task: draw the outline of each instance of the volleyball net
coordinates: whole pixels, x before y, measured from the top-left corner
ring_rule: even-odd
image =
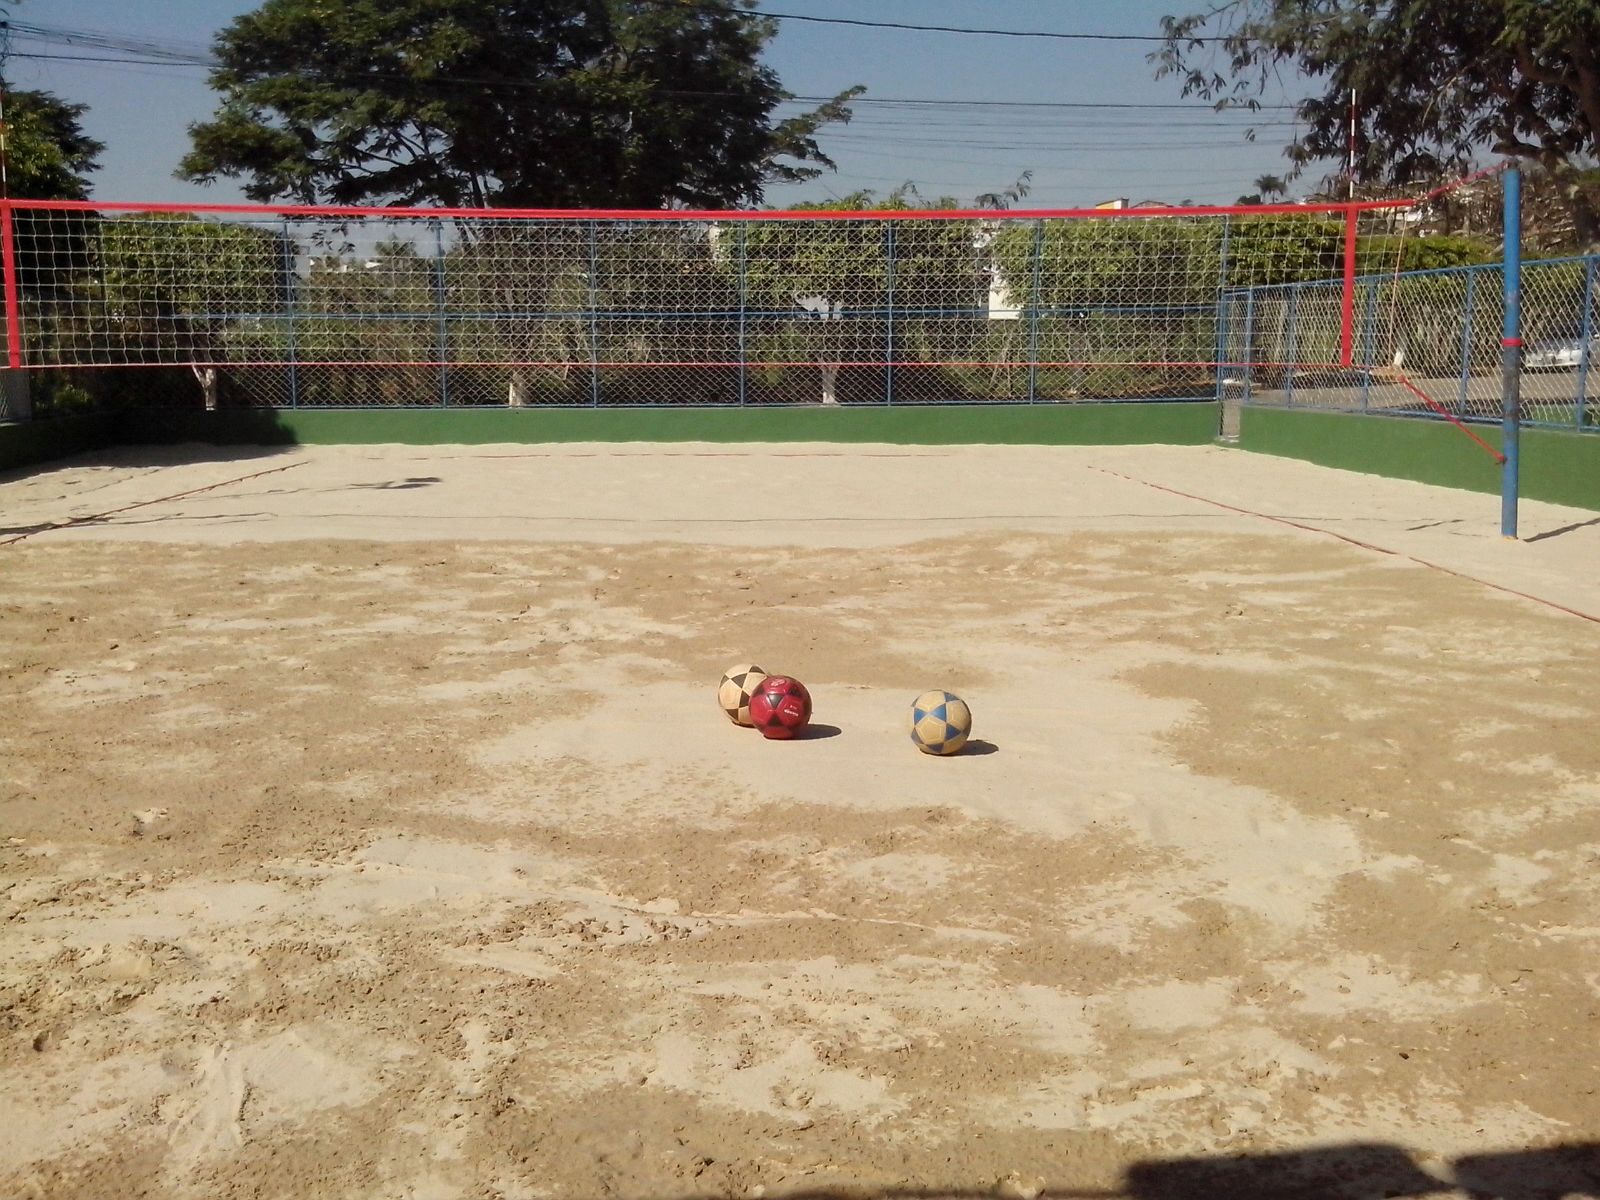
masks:
[[[1454,304],[1447,287],[1410,285],[1396,270],[1420,202],[1392,200],[1338,204],[1026,211],[664,212],[416,209],[13,201],[1,205],[8,364],[28,370],[190,368],[210,402],[282,405],[591,405],[900,404],[1208,399],[1234,394],[1255,402],[1360,392],[1363,404],[1387,404],[1414,357],[1440,341],[1421,311]],[[1494,301],[1486,285],[1466,335],[1474,364],[1499,353]],[[1472,368],[1474,403],[1485,407],[1497,380]]]

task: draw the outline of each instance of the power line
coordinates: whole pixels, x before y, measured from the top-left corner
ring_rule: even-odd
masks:
[[[1080,166],[1071,161],[1038,161],[1036,150],[1007,148],[1000,152],[1008,156],[1006,161],[983,160],[971,158],[955,158],[929,154],[901,154],[872,147],[849,145],[841,148],[831,156],[838,160],[837,170],[840,177],[852,174],[850,162],[878,164],[888,161],[915,164],[930,164],[968,166],[1006,173],[1015,173],[1025,170],[1043,171],[1084,170],[1105,171],[1104,164],[1087,164]],[[1163,173],[1171,172],[1174,168],[1167,166],[1156,169]]]
[[[114,64],[136,66],[154,66],[188,68],[209,68],[218,64],[202,61],[185,62],[165,59],[145,59],[84,55],[70,55],[17,51],[13,50],[6,57],[11,58],[37,60],[49,60]]]
[[[124,51],[124,57],[13,51],[11,56],[19,58],[137,65],[215,68],[218,64],[207,49],[196,43],[142,38],[103,30],[62,28],[12,21],[0,23],[0,28],[33,40]],[[1232,113],[1295,109],[1295,104],[1217,105],[1197,102],[1028,101],[934,97],[892,97],[858,96],[849,101],[852,105],[1063,110],[1136,110]],[[1011,35],[1125,40],[1143,35],[1029,33],[1024,31],[997,31],[865,21],[853,18],[826,18],[800,14],[768,14],[795,20],[965,32],[991,32]],[[440,82],[461,82],[484,86],[530,86],[519,81],[436,76]],[[793,102],[822,103],[834,98],[830,96],[795,95],[789,98]],[[684,90],[670,94],[715,96],[727,93]],[[763,10],[749,10],[740,15],[758,16]],[[652,3],[662,3],[668,0],[647,0]]]
[[[744,9],[707,5],[706,9],[731,16],[755,19],[767,18],[804,23],[963,35],[1052,40],[1148,44],[1164,44],[1168,40],[1164,35],[1067,31],[1019,30],[988,27],[953,26],[844,17],[830,17],[765,9]],[[8,21],[5,26],[18,34],[48,38],[70,37],[105,48],[116,48],[176,59],[194,54],[184,42],[136,37],[109,32],[68,30],[18,21]],[[677,7],[676,0],[644,0],[656,6]],[[1185,40],[1201,42],[1216,40],[1199,37]]]
[[[934,161],[931,157],[891,154],[887,147],[949,149],[1029,156],[1104,152],[1246,149],[1250,142],[1151,141],[1135,143],[994,140],[984,136],[984,129],[1044,133],[1047,129],[1063,133],[1166,128],[1178,136],[1187,130],[1242,128],[1227,118],[1245,118],[1251,128],[1288,127],[1296,122],[1269,119],[1278,113],[1295,110],[1295,104],[1264,104],[1252,108],[1195,103],[1088,100],[1023,101],[1019,100],[857,96],[847,103],[864,108],[853,127],[829,130],[828,138],[843,150],[887,158]],[[16,58],[157,68],[208,69],[219,65],[208,49],[196,43],[151,39],[98,30],[78,30],[11,22],[0,27],[25,39],[114,52],[110,54],[71,54],[13,51]],[[832,24],[943,32],[1114,41],[1140,40],[1134,35],[1071,34],[921,25],[781,13],[764,13],[778,18]],[[440,75],[432,78],[437,85],[512,88],[536,86],[534,81]],[[1050,114],[1076,112],[1109,114],[1075,131]],[[791,95],[780,102],[787,105],[824,103],[833,96]],[[948,123],[942,117],[966,111],[974,118],[991,112],[1000,124],[970,119]],[[716,96],[728,93],[664,89],[656,95]],[[907,136],[892,131],[913,126],[927,137]],[[760,16],[763,10],[746,10],[738,15]],[[946,163],[965,165],[972,160],[944,159]],[[1153,114],[1148,121],[1133,115],[1142,111]]]
[[[845,155],[979,168],[987,173],[1021,170],[1003,163],[916,154],[917,145],[979,153],[1045,159],[1033,166],[1039,183],[1050,176],[1073,178],[1104,168],[1049,160],[1056,155],[1135,150],[1155,151],[1245,149],[1250,144],[1188,141],[1127,143],[1015,140],[1015,134],[1057,132],[1065,135],[1163,128],[1180,137],[1187,131],[1294,126],[1295,122],[1272,118],[1295,111],[1297,104],[1215,105],[1199,102],[965,99],[942,96],[856,96],[847,103],[860,110],[850,132],[834,128],[827,135]],[[12,58],[103,65],[125,68],[208,70],[219,66],[208,44],[143,37],[102,30],[61,28],[14,21],[0,23],[0,30],[22,39],[84,52],[11,51]],[[1097,42],[1159,42],[1165,39],[1140,35],[1011,30],[816,16],[798,13],[727,9],[733,15],[831,25],[978,36]],[[519,88],[537,86],[536,81],[440,75],[432,81],[444,87]],[[1146,176],[1180,187],[1188,177],[1170,167],[1119,170],[1119,176]],[[787,95],[780,102],[783,106],[825,103],[835,97],[820,95]],[[655,95],[716,97],[726,92],[661,89]],[[858,175],[841,165],[838,182],[853,179],[893,182],[880,175]],[[1004,143],[984,137],[986,128],[1013,134]],[[913,126],[930,137],[903,136],[895,131]],[[961,187],[952,180],[924,180],[931,187]],[[1101,114],[1094,120],[1074,122],[1068,113]],[[890,141],[911,153],[893,154]],[[1216,186],[1214,172],[1203,181]]]
[[[998,142],[982,135],[986,127],[1018,132],[1017,126],[991,126],[967,122],[940,126],[922,122],[889,121],[863,121],[827,131],[828,141],[868,152],[879,146],[913,146],[983,150],[1002,153],[1039,152],[1071,153],[1255,148],[1256,144],[1248,141],[1205,141],[1184,140],[1153,142]],[[204,64],[106,58],[91,56],[16,53],[12,57],[103,63],[125,66],[198,67]],[[1174,127],[1154,122],[1108,124],[1100,123],[1077,127],[1079,131],[1149,130]],[[1252,128],[1293,127],[1293,122],[1272,121],[1253,123]],[[894,131],[914,127],[935,137],[908,137]],[[1200,130],[1209,127],[1200,123],[1188,123],[1175,128]],[[477,83],[436,76],[437,83]],[[1045,132],[1043,125],[1022,126],[1023,130]],[[970,136],[937,136],[940,129]],[[504,81],[510,87],[517,81]],[[494,81],[481,81],[486,86]],[[794,98],[798,102],[810,98]]]
[[[875,112],[854,115],[847,125],[850,130],[889,131],[906,130],[921,133],[950,129],[978,133],[992,131],[998,133],[1079,131],[1092,132],[1158,131],[1176,133],[1242,134],[1253,131],[1301,128],[1302,122],[1288,120],[1268,120],[1243,123],[1180,119],[1155,120],[1147,118],[1099,115],[1074,117],[1052,116],[1047,119],[1028,119],[1024,116],[1005,120],[987,119],[984,114],[936,113],[905,117],[889,116],[885,119]]]
[[[860,18],[828,17],[763,9],[737,9],[706,6],[727,15],[756,19],[765,18],[797,22],[851,27],[1029,39],[1147,44],[1167,42],[1164,36],[1076,31],[1044,31],[952,26],[871,20]],[[198,57],[195,51],[185,48],[182,42],[156,40],[91,30],[72,30],[9,20],[4,26],[19,35],[51,40],[73,40],[106,49],[120,49],[159,57],[168,61]],[[674,6],[674,0],[645,0],[656,6]]]
[[[848,100],[847,105],[891,105],[942,108],[990,108],[1097,111],[1114,110],[1172,110],[1220,116],[1237,114],[1249,116],[1258,111],[1239,108],[1217,109],[1211,105],[1115,102],[1019,101],[965,100],[947,98],[891,98],[860,96]],[[178,61],[174,60],[12,51],[8,57],[20,59],[96,63],[126,66],[209,69],[219,65],[213,60]],[[437,75],[432,77],[433,82],[488,87],[529,87],[537,85],[526,81]],[[792,95],[779,102],[785,104],[812,104],[830,102],[835,97],[818,95]],[[653,94],[662,95],[715,97],[732,93],[705,91],[664,89]],[[1292,110],[1297,106],[1289,104],[1259,105],[1259,111]],[[1253,122],[1258,125],[1285,125],[1293,122]]]
[[[777,11],[769,9],[742,9],[722,8],[718,10],[730,16],[740,16],[758,19],[762,18],[830,25],[981,36],[1074,41],[1138,43],[1165,43],[1168,39],[1159,35],[1151,35],[1023,30],[935,25],[915,23],[867,20],[858,18],[826,17]],[[675,0],[646,0],[657,6],[672,5]],[[1192,38],[1185,41],[1204,41],[1213,39]]]
[[[853,138],[848,134],[834,133],[829,136],[829,145],[837,141],[843,146],[870,151],[882,146],[925,147],[936,149],[988,150],[1013,153],[1089,153],[1098,152],[1121,153],[1128,151],[1157,151],[1249,149],[1261,149],[1259,144],[1242,141],[1080,142],[1014,142],[998,143],[985,140],[952,138],[924,139],[901,139]]]
[[[1081,32],[1026,31],[986,28],[962,27],[865,20],[854,18],[822,17],[808,14],[783,13],[770,10],[748,13],[777,19],[821,24],[949,34],[1074,41],[1138,43],[1164,43],[1166,38],[1156,35],[1118,34]]]
[[[859,96],[850,100],[848,104],[899,105],[943,107],[975,107],[1106,110],[1112,109],[1147,110],[1174,110],[1223,114],[1230,113],[1296,109],[1296,104],[1259,104],[1254,108],[1230,105],[1219,108],[1211,104],[1195,102],[1185,103],[1084,101],[1031,101],[975,100],[948,98],[904,98]],[[790,98],[796,102],[822,102],[832,97],[796,95]]]
[[[98,49],[150,55],[166,60],[190,60],[209,56],[209,48],[201,43],[149,38],[96,29],[66,29],[6,19],[0,21],[0,31],[38,40],[62,42]]]

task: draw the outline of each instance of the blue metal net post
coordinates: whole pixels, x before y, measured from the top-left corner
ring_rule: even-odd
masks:
[[[1042,304],[1041,276],[1044,246],[1044,219],[1035,220],[1031,259],[1032,265],[1032,279],[1028,302],[1029,338],[1027,383],[1028,389],[1027,401],[1032,404],[1037,398],[1037,381],[1039,350],[1039,321]]]
[[[891,406],[894,402],[895,330],[894,323],[895,281],[895,224],[889,221],[885,226],[885,351],[884,355],[885,371],[885,403]]]
[[[291,234],[289,223],[286,219],[282,223],[282,240],[286,344],[287,358],[287,379],[289,395],[289,407],[296,408],[299,404],[299,387],[296,336],[296,308],[298,244]]]
[[[1580,339],[1580,354],[1577,373],[1574,418],[1574,426],[1581,431],[1586,422],[1588,385],[1590,374],[1594,366],[1593,357],[1595,334],[1593,311],[1595,291],[1596,258],[1590,257],[1585,260]]]
[[[1502,336],[1502,445],[1501,530],[1503,538],[1517,538],[1518,520],[1521,334],[1520,311],[1521,283],[1520,242],[1520,170],[1514,163],[1504,174],[1504,286],[1505,308]]]
[[[439,398],[441,407],[449,407],[449,345],[446,272],[443,239],[442,222],[436,219],[432,223],[434,236],[433,280],[435,296]]]

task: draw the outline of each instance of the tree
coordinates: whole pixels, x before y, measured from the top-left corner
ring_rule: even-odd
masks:
[[[37,297],[33,329],[71,358],[112,366],[189,365],[199,383],[206,408],[216,408],[221,378],[216,364],[240,360],[257,361],[283,355],[283,334],[272,314],[282,306],[290,252],[280,236],[269,230],[172,214],[141,214],[107,219],[91,213],[82,230],[86,244],[83,267],[59,285],[53,297]]]
[[[88,198],[88,175],[96,170],[103,144],[85,134],[78,121],[88,106],[68,103],[49,93],[29,90],[12,91],[0,83],[4,93],[7,187],[10,198],[82,200]]]
[[[1010,187],[1001,190],[976,194],[974,201],[975,207],[1000,211],[1007,210],[1027,197],[1032,191],[1032,170],[1024,170]]]
[[[69,103],[47,92],[31,90],[10,91],[0,80],[0,92],[4,93],[6,192],[11,199],[83,200],[89,195],[89,175],[96,170],[103,144],[84,133],[79,120],[87,106]],[[14,215],[13,235],[18,289],[25,304],[55,304],[70,293],[89,263],[89,241],[98,216],[79,212],[39,212],[23,210]],[[51,378],[35,396],[40,410],[47,410],[61,387],[57,378]],[[49,331],[24,326],[24,336],[49,337]]]
[[[816,394],[785,389],[800,382],[792,369],[777,365],[812,360],[820,370],[820,402],[830,404],[881,396],[886,385],[885,364],[892,358],[927,363],[991,334],[982,315],[988,286],[984,221],[751,221],[739,236],[740,270],[745,301],[758,314],[748,352],[772,394],[807,400]],[[949,209],[959,205],[951,196],[925,202],[909,182],[880,200],[865,190],[829,202],[794,205],[793,211],[906,211],[916,208]],[[958,395],[971,387],[940,368],[906,367],[895,369],[896,391],[903,395],[929,390]],[[980,349],[956,355],[963,360],[988,358]]]
[[[85,134],[79,121],[87,106],[68,103],[49,93],[29,90],[9,91],[0,83],[4,95],[6,194],[13,199],[86,200],[89,190],[88,175],[96,170],[103,144]],[[28,295],[49,294],[83,264],[86,226],[93,221],[93,214],[23,212],[16,215],[15,239],[20,285]]]
[[[1319,92],[1296,105],[1301,131],[1286,150],[1297,171],[1316,160],[1342,160],[1348,151],[1351,92],[1356,93],[1358,122],[1356,165],[1361,179],[1413,185],[1465,170],[1484,149],[1533,159],[1558,172],[1600,154],[1600,7],[1591,0],[1416,0],[1401,5],[1382,0],[1221,0],[1204,12],[1162,19],[1166,44],[1151,57],[1158,77],[1174,76],[1182,81],[1183,93],[1229,105],[1253,106],[1284,65],[1296,68],[1316,83]]]
[[[1223,225],[1220,221],[1152,220],[1107,218],[1008,225],[995,241],[996,258],[1016,302],[1027,312],[1039,312],[1034,354],[1045,363],[1070,364],[1037,368],[1035,384],[1040,397],[1070,398],[1193,393],[1204,372],[1194,367],[1149,365],[1153,363],[1194,364],[1215,356],[1215,307],[1218,290],[1234,280],[1224,279]]]
[[[1253,185],[1264,201],[1269,202],[1277,197],[1287,196],[1287,184],[1282,178],[1271,174],[1264,174],[1253,181]]]
[[[214,119],[190,127],[193,148],[182,161],[179,177],[206,182],[224,176],[244,179],[251,198],[310,202],[573,207],[720,207],[759,200],[766,182],[807,179],[832,166],[816,141],[826,123],[849,120],[853,88],[800,117],[776,119],[774,110],[789,96],[759,56],[777,26],[751,10],[754,0],[414,0],[268,0],[235,20],[218,36],[211,84],[223,97]]]

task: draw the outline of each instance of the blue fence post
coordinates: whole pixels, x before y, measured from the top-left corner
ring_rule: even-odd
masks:
[[[1465,415],[1466,411],[1471,370],[1471,346],[1475,311],[1476,271],[1468,271],[1463,328],[1460,346],[1461,373],[1458,389],[1457,415]]]
[[[1593,366],[1591,359],[1591,340],[1594,336],[1593,321],[1593,299],[1596,265],[1596,258],[1592,256],[1585,259],[1585,276],[1580,341],[1580,355],[1575,402],[1574,427],[1581,430],[1586,421],[1588,376]]]
[[[747,222],[740,221],[735,224],[739,234],[737,244],[739,289],[738,302],[738,404],[743,407],[747,402],[747,370],[748,364],[747,341]]]
[[[1521,333],[1520,308],[1520,240],[1521,184],[1519,168],[1514,161],[1504,174],[1504,287],[1505,307],[1502,342],[1502,445],[1501,530],[1503,538],[1516,539],[1518,531]]]
[[[1255,332],[1254,326],[1255,312],[1256,286],[1251,286],[1246,292],[1245,328],[1242,348],[1244,363],[1241,369],[1242,384],[1241,393],[1241,404],[1248,404],[1252,397]]]
[[[449,388],[447,302],[444,254],[442,239],[442,221],[436,218],[430,222],[433,228],[435,244],[433,271],[436,317],[437,354],[440,404],[442,408],[449,406]]]
[[[287,218],[282,220],[282,246],[285,302],[287,326],[288,374],[290,408],[298,408],[297,341],[296,335],[297,265],[297,249],[291,235]]]
[[[895,353],[894,330],[895,264],[896,247],[895,226],[893,220],[885,220],[886,283],[886,352],[885,403],[891,405],[894,401],[894,365]]]
[[[589,258],[588,283],[588,308],[590,339],[591,371],[590,375],[591,407],[599,407],[600,397],[598,325],[598,224],[592,218],[588,223],[588,246]]]
[[[1230,295],[1228,287],[1231,223],[1228,217],[1224,216],[1220,252],[1215,348],[1216,359],[1214,387],[1217,401],[1221,404],[1225,399],[1226,360],[1228,347],[1228,313],[1230,302]]]
[[[1029,298],[1029,321],[1028,403],[1035,403],[1037,399],[1037,369],[1039,350],[1039,319],[1042,302],[1041,284],[1042,276],[1042,261],[1044,241],[1044,218],[1036,218],[1034,232],[1031,292]]]
[[[1379,282],[1375,279],[1369,279],[1364,315],[1364,350],[1363,357],[1364,367],[1362,385],[1362,413],[1369,412],[1372,371],[1376,365],[1374,359],[1376,352],[1375,338],[1376,334],[1376,313]]]
[[[1299,284],[1289,286],[1286,304],[1286,354],[1283,368],[1284,374],[1285,403],[1288,408],[1294,405],[1294,365],[1297,355],[1297,331],[1296,327],[1298,304]]]

